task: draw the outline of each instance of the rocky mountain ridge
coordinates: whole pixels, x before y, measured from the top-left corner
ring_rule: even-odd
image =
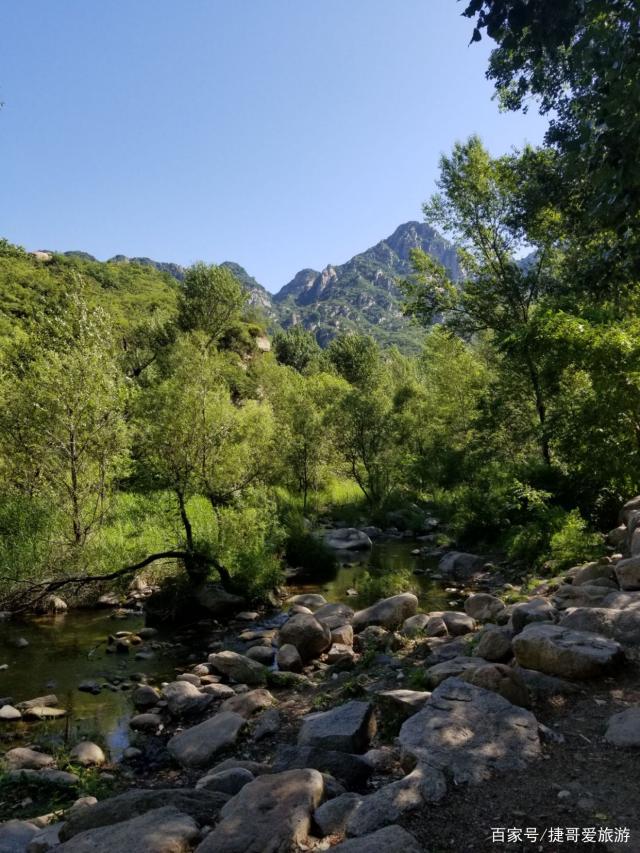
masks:
[[[262,312],[273,330],[299,324],[314,332],[320,344],[325,346],[336,334],[352,331],[367,332],[384,345],[396,345],[405,350],[418,348],[421,334],[402,313],[402,297],[397,282],[411,272],[410,251],[417,248],[433,256],[447,268],[454,279],[460,274],[455,248],[428,225],[413,220],[401,225],[388,237],[342,264],[328,264],[322,271],[306,268],[300,271],[274,295],[270,293],[238,263],[226,261],[221,265],[228,267],[249,293],[249,303]],[[154,267],[180,281],[184,278],[185,268],[179,264],[156,261],[147,257],[128,257],[116,254],[109,263],[131,263]],[[72,251],[64,254],[88,260],[96,260],[85,252]]]

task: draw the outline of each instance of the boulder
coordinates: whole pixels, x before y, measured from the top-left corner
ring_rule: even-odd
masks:
[[[263,688],[257,689],[236,695],[224,701],[221,707],[221,711],[233,712],[247,719],[257,712],[270,707],[276,703],[274,696],[267,690]]]
[[[405,756],[420,763],[424,763],[451,776],[455,784],[467,782],[477,784],[487,779],[493,771],[523,770],[528,762],[538,758],[540,751],[537,720],[530,712],[515,706],[496,693],[482,689],[457,678],[449,678],[439,686],[421,711],[409,718],[400,729],[399,741]]]
[[[513,639],[514,653],[517,661],[521,666],[572,680],[577,680],[596,677],[606,674],[622,659],[622,651],[620,645],[614,641],[589,632],[576,631],[566,627],[549,623],[535,623],[529,625]]]
[[[401,633],[409,637],[414,637],[425,633],[425,630],[430,618],[428,614],[423,613],[419,613],[410,617],[403,622],[401,629]]]
[[[281,646],[277,653],[276,659],[279,670],[286,672],[301,672],[303,668],[303,662],[297,648],[293,645],[288,643]]]
[[[570,629],[589,632],[613,639],[625,646],[631,647],[640,646],[640,609],[618,610],[606,608],[568,608],[562,615],[559,624]]]
[[[443,574],[462,580],[470,579],[481,567],[484,561],[482,557],[464,552],[451,551],[445,554],[440,560],[438,566],[438,571]]]
[[[380,708],[385,724],[390,719],[403,721],[420,710],[431,696],[429,692],[404,689],[394,689],[380,692],[375,695],[375,703]]]
[[[48,706],[32,706],[22,711],[24,718],[30,720],[50,720],[60,718],[66,716],[66,710]]]
[[[607,563],[591,562],[571,570],[570,574],[573,586],[592,585],[597,585],[608,586],[611,588],[617,588],[617,584],[615,580],[615,573],[612,565]]]
[[[615,565],[615,574],[621,589],[627,591],[640,590],[640,554],[626,559],[619,560]]]
[[[553,600],[554,605],[558,610],[562,610],[572,607],[602,606],[604,599],[611,593],[611,589],[605,586],[600,586],[590,583],[586,583],[581,585],[566,584],[559,587],[555,593]]]
[[[439,802],[446,793],[446,779],[441,771],[425,764],[416,767],[407,777],[383,786],[374,793],[364,797],[359,805],[352,813],[347,822],[346,831],[348,836],[360,836],[367,835],[382,827],[392,824],[405,815],[418,809],[423,809],[427,803]]]
[[[626,502],[623,506],[620,515],[620,520],[624,525],[628,524],[630,515],[635,511],[640,510],[640,496],[635,496]]]
[[[373,706],[367,702],[353,700],[324,712],[313,713],[305,716],[298,737],[298,745],[354,753],[365,752],[376,729]]]
[[[512,648],[511,643],[512,637],[510,629],[489,625],[481,632],[478,642],[473,651],[474,656],[478,656],[490,662],[501,662],[509,659],[512,655]]]
[[[33,699],[17,703],[16,707],[21,711],[25,711],[35,707],[56,707],[58,704],[58,699],[53,693],[45,696],[37,697]]]
[[[49,785],[57,787],[71,787],[75,786],[80,782],[79,778],[76,774],[47,767],[39,770],[33,769],[10,770],[5,777],[10,781],[20,783],[30,783],[38,785]]]
[[[299,605],[308,608],[313,611],[327,604],[326,599],[321,594],[315,593],[306,593],[295,595],[287,599],[286,604],[290,606]]]
[[[62,821],[49,824],[39,829],[37,833],[31,840],[27,849],[27,853],[47,853],[51,850],[58,847],[60,843],[59,833],[63,825]],[[4,849],[0,845],[0,850]]]
[[[331,637],[332,643],[338,643],[343,645],[352,646],[354,641],[354,634],[352,626],[349,624],[345,624],[331,630]]]
[[[314,612],[315,618],[322,624],[326,625],[331,631],[344,625],[350,624],[354,614],[353,609],[346,605],[339,603],[326,604]]]
[[[450,636],[461,636],[473,632],[476,627],[475,620],[466,614],[456,611],[446,611],[439,614],[444,623]]]
[[[322,800],[324,792],[324,779],[318,771],[311,769],[300,769],[259,777],[248,784],[221,809],[221,821],[197,848],[198,853],[285,853],[306,843],[311,826],[311,816]]]
[[[514,668],[498,663],[491,663],[474,670],[468,670],[460,675],[461,679],[478,687],[495,692],[514,705],[526,708],[530,708],[531,702],[529,691],[523,678]]]
[[[162,720],[158,714],[148,713],[144,713],[133,716],[129,721],[129,725],[132,730],[149,734],[154,734],[162,724]]]
[[[88,741],[81,741],[73,747],[70,753],[71,758],[73,763],[86,767],[95,766],[100,766],[106,762],[106,757],[102,749],[95,743]]]
[[[253,739],[257,741],[276,734],[280,730],[282,723],[282,719],[279,712],[275,709],[271,709],[264,712],[257,718],[253,732]]]
[[[392,825],[379,830],[375,833],[358,838],[347,840],[332,848],[332,853],[424,853],[424,849],[417,841],[414,836],[400,826]]]
[[[280,645],[293,645],[298,651],[303,661],[308,661],[316,658],[331,646],[331,632],[328,626],[319,622],[312,614],[297,614],[287,620],[280,630]]]
[[[530,695],[534,701],[546,700],[558,696],[565,696],[577,693],[580,689],[575,683],[530,669],[515,665],[513,669],[523,680],[528,690]]]
[[[355,660],[355,654],[352,646],[339,643],[334,643],[331,647],[327,654],[326,660],[328,664],[333,666],[340,665],[344,668],[346,664],[351,665]]]
[[[425,636],[429,638],[438,637],[445,637],[450,636],[445,622],[441,615],[435,615],[431,613],[426,615],[429,617],[424,630]]]
[[[79,808],[74,805],[60,834],[62,840],[67,840],[91,830],[102,827],[108,827],[152,811],[168,807],[190,816],[199,824],[211,823],[215,821],[221,807],[226,801],[226,797],[216,793],[175,787],[154,789],[133,789],[119,795]],[[128,850],[135,851],[143,849],[133,844]]]
[[[324,541],[326,546],[334,550],[366,550],[372,547],[372,542],[369,536],[363,531],[356,528],[338,528],[330,530],[325,533]]]
[[[37,770],[53,766],[55,762],[53,757],[45,753],[39,752],[26,747],[16,747],[6,752],[4,756],[4,760],[9,770],[15,770],[30,769]]]
[[[418,599],[413,593],[403,593],[382,600],[363,610],[356,612],[353,618],[352,625],[355,632],[361,631],[369,626],[380,626],[390,630],[394,630],[403,624],[405,620],[416,614],[418,607]]]
[[[50,614],[58,614],[66,612],[68,608],[67,604],[61,597],[51,594],[44,597],[39,603],[36,608],[37,613]]]
[[[29,844],[38,831],[38,829],[34,824],[27,821],[15,820],[10,820],[0,824],[0,850],[3,853],[26,853]]]
[[[229,698],[236,695],[234,690],[228,685],[217,683],[204,684],[200,689],[200,692],[211,696],[213,702],[214,702]]]
[[[477,593],[468,597],[464,604],[465,612],[473,619],[479,622],[485,622],[492,621],[505,607],[504,603],[498,598],[487,593]]]
[[[115,824],[85,831],[80,833],[55,849],[63,853],[114,853],[118,851],[140,850],[146,853],[188,853],[199,836],[199,829],[194,819],[171,806],[166,806]]]
[[[278,747],[273,767],[274,772],[281,772],[285,770],[301,768],[312,768],[331,775],[344,784],[347,789],[359,791],[364,789],[372,773],[372,766],[361,756],[337,751],[330,749],[321,749],[313,747],[299,747],[282,744]]]
[[[16,708],[9,704],[4,704],[0,709],[0,721],[10,722],[18,720],[22,718],[21,712]]]
[[[553,606],[547,599],[540,597],[536,597],[514,606],[511,613],[511,624],[515,633],[519,633],[527,625],[534,622],[538,622],[553,621],[556,615],[556,610]]]
[[[246,719],[235,712],[222,711],[205,721],[173,736],[167,744],[167,748],[172,757],[185,768],[203,767],[207,766],[217,754],[233,745],[246,724]]]
[[[276,651],[272,646],[265,646],[257,645],[248,649],[246,655],[250,659],[255,661],[266,667],[270,667],[273,663],[275,657]]]
[[[472,657],[461,655],[432,666],[426,669],[425,674],[427,686],[434,688],[446,680],[452,677],[457,677],[470,670],[474,670],[487,664],[487,661],[479,657]]]
[[[636,705],[625,710],[610,717],[605,735],[605,739],[610,743],[616,746],[631,748],[640,748],[640,705]]]
[[[233,796],[239,792],[245,785],[254,780],[254,775],[249,771],[240,767],[236,767],[214,773],[209,773],[199,779],[196,785],[196,790],[205,790],[226,794]]]
[[[244,655],[231,651],[223,651],[209,655],[208,662],[219,672],[235,682],[251,685],[263,685],[266,681],[266,671],[265,667]]]
[[[213,701],[210,695],[201,693],[199,689],[193,684],[187,681],[176,681],[168,684],[163,688],[163,697],[167,704],[167,708],[170,714],[175,717],[185,716],[202,712]]]
[[[607,535],[607,540],[614,548],[622,550],[626,543],[628,531],[626,525],[622,524],[610,531]]]
[[[337,835],[344,835],[349,818],[362,802],[362,796],[352,792],[346,792],[328,801],[317,808],[313,816],[314,822],[320,831],[320,836]]]
[[[158,703],[160,696],[158,692],[150,685],[140,685],[132,692],[131,697],[133,704],[137,709],[142,710],[154,707]]]
[[[216,617],[228,617],[229,613],[235,610],[240,610],[244,607],[245,603],[244,599],[240,596],[228,592],[219,585],[214,583],[206,583],[195,592],[195,600],[198,605],[210,615]]]
[[[619,610],[631,610],[640,609],[640,592],[635,592],[611,592],[605,597],[601,603],[601,607]]]

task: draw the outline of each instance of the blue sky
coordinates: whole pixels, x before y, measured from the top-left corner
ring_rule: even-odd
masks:
[[[462,4],[453,0],[96,0],[21,0],[4,4],[0,16],[0,144],[0,235],[29,248],[82,249],[104,260],[114,254],[139,255],[179,262],[236,260],[270,290],[277,290],[301,268],[340,263],[391,233],[400,222],[421,218],[421,204],[434,190],[438,158],[457,140],[477,131],[495,154],[542,138],[546,124],[533,110],[527,115],[500,114],[484,75],[490,43],[468,46],[472,23],[461,17]]]

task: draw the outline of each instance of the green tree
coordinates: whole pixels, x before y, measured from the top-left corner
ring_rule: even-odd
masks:
[[[101,309],[89,309],[80,291],[67,296],[64,313],[46,319],[36,331],[22,359],[13,363],[4,380],[3,406],[0,415],[0,444],[5,478],[16,488],[27,494],[43,496],[61,511],[65,520],[65,538],[75,548],[83,546],[89,535],[105,518],[117,480],[126,472],[128,463],[128,432],[125,421],[126,388],[119,366],[119,354],[114,345],[112,329]]]
[[[229,332],[240,319],[242,311],[246,303],[247,296],[241,285],[226,267],[197,263],[188,269],[181,287],[178,306],[178,325],[184,331],[200,331],[205,334],[209,346],[218,344],[225,334]]]
[[[527,149],[523,154],[492,158],[477,137],[472,137],[465,143],[455,145],[451,156],[441,157],[439,191],[424,208],[427,221],[442,228],[455,239],[463,272],[462,281],[452,282],[443,267],[419,249],[412,253],[415,274],[403,284],[407,298],[407,312],[428,325],[439,319],[449,328],[465,337],[488,334],[503,358],[503,368],[516,371],[528,385],[538,421],[537,435],[542,457],[548,465],[551,461],[547,421],[548,397],[532,337],[535,312],[539,300],[555,287],[559,233],[554,209],[537,209],[531,215],[526,201],[537,192],[537,167],[544,154]],[[534,250],[527,263],[518,262],[518,254],[527,246]]]
[[[197,334],[178,341],[171,356],[168,373],[146,391],[139,401],[139,439],[137,449],[140,475],[150,489],[169,489],[174,495],[182,528],[185,566],[192,580],[198,584],[205,578],[210,565],[214,566],[227,586],[231,585],[230,571],[220,562],[215,542],[199,540],[189,513],[189,500],[201,495],[208,501],[214,516],[237,500],[266,473],[270,458],[269,447],[273,430],[272,410],[268,403],[249,400],[239,403],[233,402],[226,378],[230,366],[223,355],[210,348],[208,336]]]
[[[288,329],[277,333],[273,336],[272,345],[277,360],[281,365],[290,366],[302,374],[319,356],[321,351],[313,333],[304,329],[301,325],[293,325]]]
[[[335,337],[331,342],[328,348],[328,357],[339,375],[352,384],[363,388],[376,382],[381,365],[380,351],[376,342],[370,336],[353,333],[347,333]]]

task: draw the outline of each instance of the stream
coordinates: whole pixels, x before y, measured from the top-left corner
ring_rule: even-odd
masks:
[[[111,610],[78,610],[57,616],[34,618],[24,622],[10,621],[0,623],[0,667],[0,704],[11,704],[54,693],[67,714],[64,718],[39,722],[0,722],[0,737],[3,749],[34,742],[54,748],[83,739],[93,740],[103,745],[112,759],[117,760],[130,744],[129,720],[133,711],[129,695],[142,678],[153,684],[173,679],[177,673],[185,671],[192,651],[178,629],[166,629],[140,647],[132,647],[129,654],[107,654],[107,637],[119,631],[138,632],[144,625],[144,615],[132,614],[116,619]],[[357,588],[365,572],[434,571],[437,560],[411,555],[417,543],[405,540],[375,544],[371,552],[349,555],[347,564],[341,564],[323,577],[297,577],[289,582],[290,593],[319,592],[330,602],[342,601],[357,609],[372,603],[364,597],[349,595],[348,591]],[[446,582],[415,574],[414,588],[424,610],[448,609],[461,602],[454,592],[446,592]],[[96,681],[103,686],[97,695],[77,689],[84,680]],[[22,638],[29,644],[19,649],[16,642]]]

